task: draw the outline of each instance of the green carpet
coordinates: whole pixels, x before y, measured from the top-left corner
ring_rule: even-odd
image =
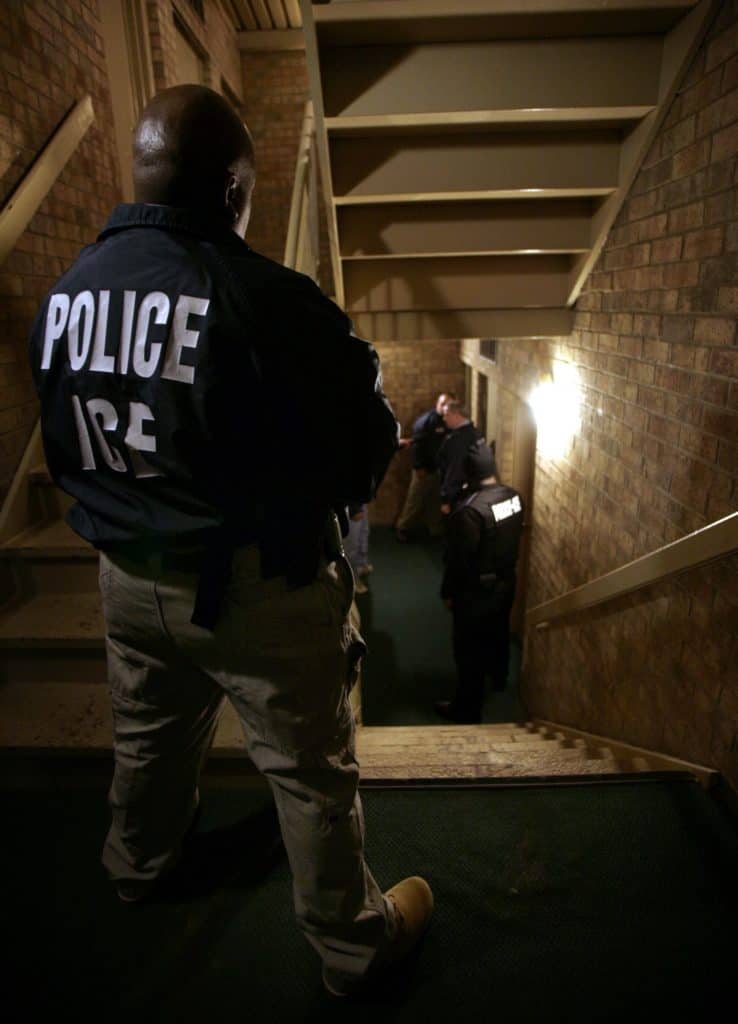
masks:
[[[433,705],[436,700],[452,698],[455,689],[456,675],[451,646],[451,616],[439,597],[442,568],[442,543],[439,539],[400,545],[389,528],[373,527],[370,536],[370,558],[375,570],[368,578],[369,593],[356,597],[362,623],[362,632],[369,648],[362,674],[362,707],[364,724],[371,726],[447,724],[434,713]],[[520,656],[520,648],[514,642],[511,649],[511,667],[508,689],[503,693],[488,693],[482,718],[487,722],[512,722],[525,717],[517,696]]]
[[[251,828],[265,799],[262,791],[206,786],[198,841],[202,865],[210,864],[213,881],[226,876],[218,887],[202,883],[186,901],[131,907],[119,904],[97,861],[108,817],[102,789],[0,794],[4,825],[5,933],[21,965],[24,1017],[39,996],[51,1000],[53,1014],[79,1020],[140,1022],[241,1021],[257,1024],[306,1021],[461,1022],[506,1020],[516,1023],[622,1021],[638,1015],[660,1022],[712,1020],[724,996],[734,1008],[738,842],[733,822],[692,782],[478,790],[370,790],[365,793],[368,859],[383,888],[408,873],[424,873],[436,892],[436,914],[421,951],[400,982],[373,1003],[347,1006],[322,992],[318,960],[293,923],[287,862],[268,840],[269,828]],[[15,901],[18,919],[6,915]]]

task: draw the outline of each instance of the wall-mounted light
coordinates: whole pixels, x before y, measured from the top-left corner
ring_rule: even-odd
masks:
[[[578,372],[573,365],[561,362],[554,364],[553,375],[546,375],[531,394],[528,400],[533,412],[537,427],[537,449],[545,457],[549,459],[563,458],[570,450],[573,440],[581,427],[581,416],[582,394]]]

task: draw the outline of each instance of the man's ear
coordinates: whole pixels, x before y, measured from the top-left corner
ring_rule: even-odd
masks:
[[[225,204],[230,221],[235,224],[239,219],[243,210],[243,197],[242,192],[238,178],[235,175],[228,173],[225,195]]]

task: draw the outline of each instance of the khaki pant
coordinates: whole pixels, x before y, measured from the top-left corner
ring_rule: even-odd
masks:
[[[197,581],[195,574],[162,570],[155,555],[145,566],[101,556],[100,581],[107,632],[108,667],[114,718],[115,771],[110,793],[112,820],[102,859],[112,879],[155,879],[174,863],[197,805],[199,773],[211,742],[222,703],[227,694],[241,718],[249,756],[270,783],[293,876],[293,892],[298,923],[329,969],[360,978],[388,945],[395,926],[392,913],[363,857],[364,818],[357,790],[359,773],[354,751],[354,723],[348,699],[364,644],[347,619],[354,585],[345,559],[321,567],[313,584],[289,589],[283,578],[261,580],[256,548],[242,548],[235,553],[232,578],[214,634],[190,623]]]
[[[420,473],[416,470],[412,470],[408,491],[402,511],[395,527],[399,530],[411,532],[424,525],[432,535],[439,535],[443,532],[442,517],[440,510],[440,480],[437,472]]]

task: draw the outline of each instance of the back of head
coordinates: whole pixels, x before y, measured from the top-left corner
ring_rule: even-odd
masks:
[[[183,85],[162,91],[154,97],[143,111],[135,132],[133,169],[136,201],[169,205],[205,211],[228,213],[228,191],[238,207],[249,203],[254,177],[254,151],[249,133],[235,111],[225,99],[213,90],[197,85]]]
[[[448,427],[454,429],[470,419],[469,412],[465,405],[460,401],[456,399],[450,399],[444,404],[443,415],[444,419]]]
[[[463,467],[465,476],[471,490],[476,490],[484,480],[497,477],[497,469],[495,459],[490,448],[481,437],[469,449],[465,457]]]

